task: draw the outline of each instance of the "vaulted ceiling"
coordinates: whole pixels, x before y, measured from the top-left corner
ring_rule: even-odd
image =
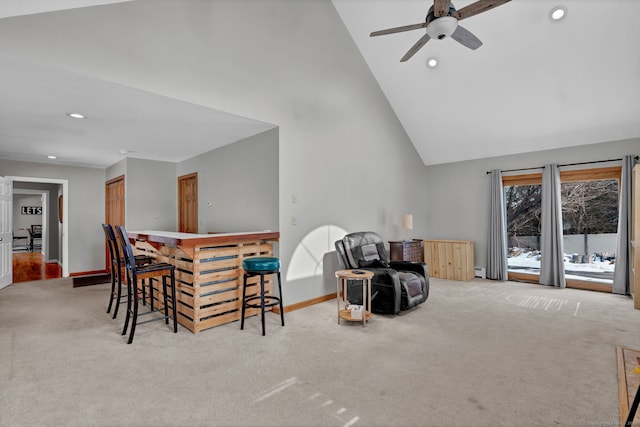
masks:
[[[567,12],[565,19],[552,23],[548,13],[559,2],[547,0],[515,0],[460,22],[484,43],[478,50],[470,50],[451,39],[431,40],[409,61],[401,63],[400,58],[425,33],[422,29],[372,38],[368,35],[375,30],[422,22],[431,3],[427,0],[331,0],[355,43],[354,55],[362,55],[424,163],[428,165],[640,137],[640,27],[635,23],[640,13],[640,2],[633,0],[562,0]],[[215,109],[177,100],[159,93],[100,78],[96,73],[57,67],[46,50],[38,50],[38,30],[61,21],[57,19],[69,9],[98,7],[123,1],[91,0],[14,0],[0,2],[0,102],[0,157],[41,162],[53,146],[66,163],[102,167],[109,166],[127,155],[158,160],[179,161],[277,126],[256,114],[237,115],[224,104]],[[235,0],[237,7],[247,8],[247,25],[238,31],[269,46],[277,46],[278,34],[260,32],[260,23],[267,18],[250,14],[252,2],[265,0]],[[113,27],[114,37],[124,38],[131,34],[151,45],[158,42],[154,35],[139,36],[135,27],[123,24]],[[62,113],[75,111],[90,112],[101,120],[63,120],[51,111]],[[89,62],[96,52],[90,41],[73,40],[73,49],[80,49]],[[149,19],[167,19],[163,16],[127,16],[126,23]],[[95,22],[87,23],[87,30],[107,31]],[[192,28],[166,28],[173,33],[192,32]],[[430,69],[425,62],[434,57],[439,65]],[[453,2],[458,9],[470,4],[471,0]],[[150,58],[130,57],[131,63],[141,63]],[[182,144],[176,148],[175,139],[182,138]],[[179,22],[196,21],[195,16]]]

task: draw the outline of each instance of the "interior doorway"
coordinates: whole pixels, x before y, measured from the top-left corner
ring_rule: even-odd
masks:
[[[47,188],[39,191],[47,193],[44,201],[43,199],[43,215],[42,240],[43,251],[45,262],[50,254],[50,249],[45,242],[50,242],[51,231],[52,227],[57,227],[58,235],[58,251],[57,261],[61,268],[62,272],[62,277],[69,277],[68,253],[69,253],[68,235],[70,214],[68,216],[68,180],[64,179],[56,179],[32,177],[12,176],[8,176],[13,182],[14,189],[17,183],[30,183],[29,188],[38,192],[38,184],[42,184],[42,188]],[[62,203],[55,215],[51,210],[51,200],[54,196]],[[58,185],[57,194],[51,195],[52,190],[50,185],[46,184],[54,184]],[[58,219],[55,221],[50,221],[52,218]],[[47,224],[45,225],[45,215]],[[64,212],[64,218],[61,216]],[[44,207],[46,202],[46,210]]]
[[[37,189],[24,189],[16,188],[16,184],[14,181],[13,196],[13,227],[14,243],[17,238],[17,245],[14,244],[13,252],[42,252],[44,260],[51,261],[49,247],[49,213],[50,207],[49,198],[49,191]],[[40,236],[34,233],[34,227],[40,227]]]

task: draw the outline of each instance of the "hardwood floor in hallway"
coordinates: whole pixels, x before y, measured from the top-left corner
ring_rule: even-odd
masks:
[[[22,252],[13,254],[13,283],[56,278],[62,277],[62,267],[57,263],[45,263],[43,254],[39,252]]]

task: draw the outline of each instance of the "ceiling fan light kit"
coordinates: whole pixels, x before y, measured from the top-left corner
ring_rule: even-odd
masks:
[[[446,16],[444,17],[438,18],[430,22],[426,28],[426,33],[433,39],[437,39],[441,40],[452,35],[458,27],[458,20],[450,16]]]
[[[476,36],[462,26],[458,25],[458,21],[487,11],[510,1],[511,0],[478,0],[465,7],[458,11],[451,2],[450,0],[434,0],[433,5],[429,9],[426,17],[425,22],[421,23],[375,31],[370,34],[371,37],[390,34],[424,28],[426,28],[426,32],[407,52],[399,61],[404,62],[411,58],[419,50],[431,39],[436,39],[440,40],[449,37],[468,48],[474,50],[480,47],[482,43]]]

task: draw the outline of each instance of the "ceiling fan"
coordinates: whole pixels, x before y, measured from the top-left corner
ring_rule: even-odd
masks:
[[[371,37],[390,34],[424,28],[426,28],[426,34],[417,41],[402,58],[399,62],[404,62],[409,59],[432,38],[441,40],[447,37],[451,37],[458,42],[467,47],[474,50],[480,47],[482,43],[478,38],[466,29],[458,24],[459,21],[489,10],[501,5],[511,0],[479,0],[457,11],[450,0],[434,0],[434,4],[429,8],[425,22],[416,24],[386,29],[373,32],[370,35]]]

